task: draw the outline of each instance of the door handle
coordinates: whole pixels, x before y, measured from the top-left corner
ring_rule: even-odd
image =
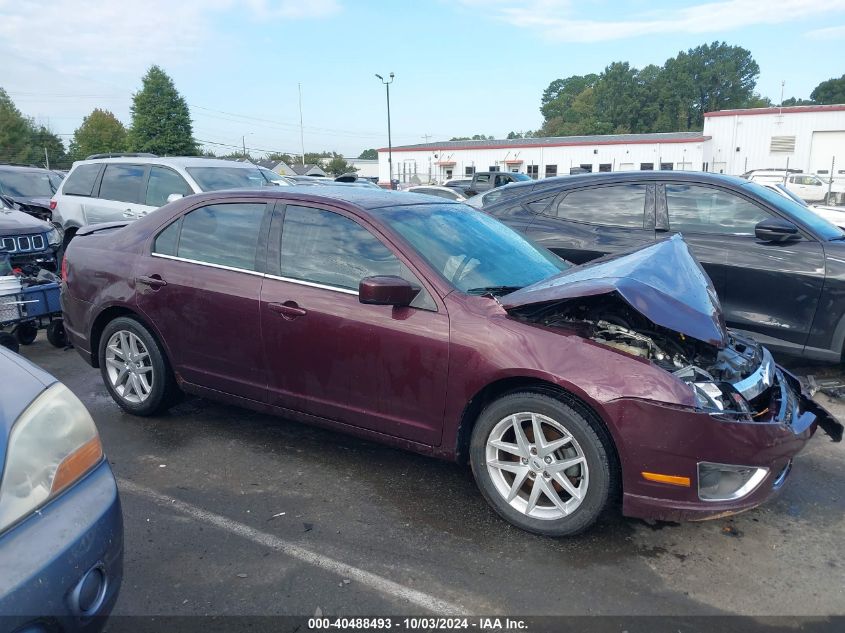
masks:
[[[291,320],[307,314],[306,310],[299,307],[294,301],[289,301],[284,303],[269,303],[268,307],[271,311],[276,313],[288,320]]]
[[[138,276],[135,280],[137,284],[147,285],[154,289],[156,289],[167,285],[166,281],[162,279],[157,275],[153,275],[151,276]]]

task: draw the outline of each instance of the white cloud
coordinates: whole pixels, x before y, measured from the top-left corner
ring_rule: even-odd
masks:
[[[87,0],[0,0],[0,58],[10,54],[15,63],[26,60],[79,76],[132,72],[136,74],[151,63],[167,60],[171,64],[176,64],[210,40],[219,42],[221,36],[215,32],[211,24],[213,19],[226,12],[235,12],[263,20],[291,20],[328,17],[340,11],[339,0],[123,0],[119,1]]]
[[[535,30],[549,40],[561,42],[597,42],[624,39],[648,35],[688,33],[693,34],[722,32],[757,25],[793,22],[797,16],[813,16],[845,10],[845,0],[830,0],[826,2],[815,0],[770,0],[763,5],[759,0],[726,0],[696,4],[688,7],[649,11],[619,19],[593,19],[581,17],[584,11],[593,10],[588,3],[573,2],[569,0],[539,0],[529,5],[510,0],[495,0],[483,3],[479,0],[458,0],[468,7],[490,6],[494,17],[515,26]]]
[[[810,38],[815,39],[831,40],[845,37],[845,25],[840,25],[838,26],[828,27],[809,31],[804,35]]]

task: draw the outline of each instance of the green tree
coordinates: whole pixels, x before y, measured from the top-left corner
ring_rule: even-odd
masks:
[[[802,98],[790,97],[791,98],[784,99],[781,105],[786,107],[790,106],[813,105],[815,102],[811,100],[807,100]]]
[[[557,118],[565,119],[576,97],[586,89],[594,86],[598,79],[598,75],[594,74],[583,75],[575,75],[562,79],[555,80],[545,89],[541,98],[541,112],[546,120]]]
[[[325,152],[306,152],[304,156],[304,164],[310,164],[321,165],[326,159],[330,159],[334,157],[339,155],[333,152],[323,151]]]
[[[452,141],[477,140],[494,140],[495,137],[491,135],[489,136],[482,134],[476,134],[472,136],[463,136],[453,137],[448,140]]]
[[[277,163],[279,162],[283,162],[289,166],[299,161],[297,157],[286,153],[272,152],[267,155],[266,158]]]
[[[357,169],[348,163],[341,155],[335,154],[326,164],[324,168],[326,172],[335,176],[338,176],[349,173],[353,173],[357,171]]]
[[[29,163],[32,152],[32,142],[33,128],[31,123],[17,108],[5,90],[0,87],[0,162],[19,163]]]
[[[177,91],[171,78],[159,67],[154,64],[143,78],[141,90],[133,95],[132,116],[132,125],[129,134],[129,146],[133,151],[150,152],[161,155],[177,155],[190,156],[198,154],[198,147],[193,135],[191,118],[186,101]]]
[[[839,78],[834,78],[821,82],[812,92],[810,97],[813,102],[819,104],[841,104],[845,103],[845,75]]]
[[[127,131],[121,122],[109,111],[97,108],[84,118],[82,124],[75,130],[73,139],[70,144],[70,154],[74,160],[80,160],[91,154],[126,151],[127,145]]]
[[[40,126],[33,126],[31,135],[30,156],[28,162],[34,164],[49,164],[52,169],[69,167],[71,161],[60,138],[45,126]]]
[[[378,160],[378,153],[376,149],[366,149],[359,155],[358,159],[369,160]]]

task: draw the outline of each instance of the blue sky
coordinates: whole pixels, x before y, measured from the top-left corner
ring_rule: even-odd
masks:
[[[306,151],[333,150],[356,156],[363,148],[386,146],[385,93],[374,73],[396,73],[390,96],[394,146],[478,133],[503,136],[510,130],[534,129],[540,126],[539,99],[544,88],[555,78],[600,71],[612,61],[628,61],[638,67],[664,61],[678,51],[719,39],[748,48],[762,69],[757,90],[777,102],[784,79],[786,96],[807,97],[817,83],[845,72],[845,0],[718,0],[711,2],[533,0],[437,0],[410,2],[371,0],[128,0],[107,2],[92,0],[0,0],[0,82],[22,111],[62,134],[70,134],[94,107],[107,108],[128,124],[131,95],[150,63],[162,65],[192,107],[196,138],[234,146],[245,136],[248,148],[299,152],[298,83],[302,84]]]

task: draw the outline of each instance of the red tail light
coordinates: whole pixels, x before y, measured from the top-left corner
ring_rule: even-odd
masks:
[[[57,207],[57,202],[55,199],[51,199],[49,203],[49,207],[51,211],[55,210]]]
[[[61,275],[62,279],[66,280],[67,279],[68,267],[66,255],[62,257],[61,268]]]

